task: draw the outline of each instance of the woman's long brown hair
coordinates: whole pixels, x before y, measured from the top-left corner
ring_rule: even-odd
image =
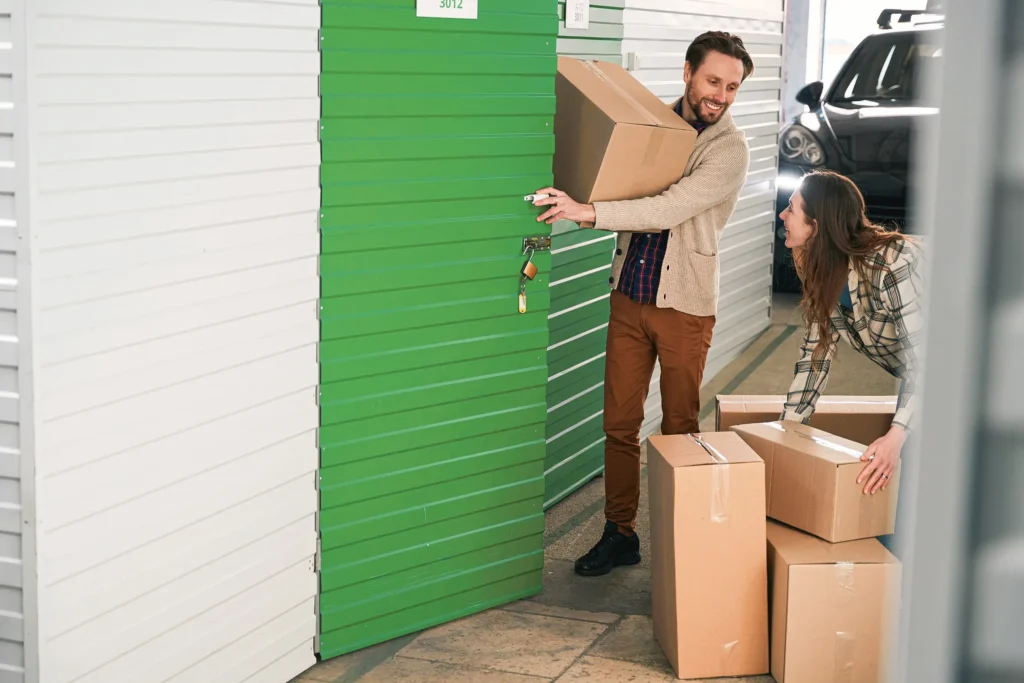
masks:
[[[819,340],[812,356],[812,367],[819,368],[824,360],[834,331],[830,316],[838,304],[851,265],[856,269],[862,281],[870,285],[871,256],[893,241],[905,239],[904,235],[873,223],[867,219],[865,201],[857,186],[848,178],[832,171],[820,170],[807,174],[800,183],[800,191],[804,204],[803,211],[809,223],[816,222],[816,230],[804,246],[793,250],[796,269],[803,286],[802,308],[805,325],[818,324]]]

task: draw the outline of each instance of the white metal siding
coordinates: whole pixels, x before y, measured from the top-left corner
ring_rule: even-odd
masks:
[[[282,683],[314,663],[317,438],[316,433],[319,166],[318,31],[321,14],[316,0],[242,1],[31,0],[30,38],[33,216],[33,294],[37,424],[39,621],[42,683],[235,682]]]
[[[15,2],[0,3],[0,683],[21,683],[25,680],[26,650],[23,545],[21,434],[20,424],[19,319],[20,308],[18,260],[20,249],[15,199],[17,187],[15,137],[25,133],[19,126],[16,131],[15,108],[15,77],[21,87],[24,73],[14,73],[14,49],[23,50],[25,46],[15,32],[15,21],[24,18],[16,14],[22,10]]]
[[[731,110],[737,124],[747,135],[752,158],[746,188],[720,244],[721,272],[721,295],[714,337],[705,372],[706,381],[737,357],[770,323],[772,257],[778,134],[780,129],[784,0],[626,0],[622,49],[629,68],[638,79],[668,103],[681,95],[685,87],[682,80],[686,48],[695,37],[708,30],[724,30],[742,37],[755,62],[755,73],[744,83]],[[652,380],[642,437],[658,430],[661,418],[660,367]]]
[[[585,60],[597,60],[622,64],[621,40],[623,36],[623,10],[625,6],[625,0],[590,0],[589,25],[586,29],[565,28],[565,0],[559,0],[558,9],[560,22],[557,43],[557,54]]]

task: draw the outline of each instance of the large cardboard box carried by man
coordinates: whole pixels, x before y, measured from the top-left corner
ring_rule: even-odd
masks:
[[[659,194],[681,180],[698,134],[691,126],[621,66],[605,62],[587,61],[559,56],[556,86],[554,185],[580,203],[635,199]]]

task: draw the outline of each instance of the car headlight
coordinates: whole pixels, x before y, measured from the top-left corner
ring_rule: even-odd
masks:
[[[793,125],[781,134],[780,153],[787,161],[815,166],[823,164],[825,160],[825,152],[812,133],[799,125]]]

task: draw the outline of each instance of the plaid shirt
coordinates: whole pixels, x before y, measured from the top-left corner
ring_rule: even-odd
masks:
[[[669,229],[656,233],[634,233],[631,238],[627,253],[623,263],[617,290],[638,303],[653,303],[656,299],[662,268],[667,246]],[[699,134],[706,128],[706,124],[699,123],[692,124]],[[681,116],[682,98],[674,111]]]
[[[896,240],[871,257],[870,286],[860,278],[855,268],[851,268],[848,281],[849,291],[853,294],[852,309],[838,304],[830,317],[834,330],[822,366],[815,371],[811,364],[812,353],[818,342],[820,331],[816,324],[806,331],[801,348],[801,359],[796,363],[795,372],[781,419],[805,422],[809,420],[826,385],[831,364],[840,338],[845,338],[855,349],[894,376],[903,380],[893,424],[909,429],[917,405],[916,380],[922,368],[918,348],[924,324],[924,297],[921,280],[921,250],[904,240]]]

